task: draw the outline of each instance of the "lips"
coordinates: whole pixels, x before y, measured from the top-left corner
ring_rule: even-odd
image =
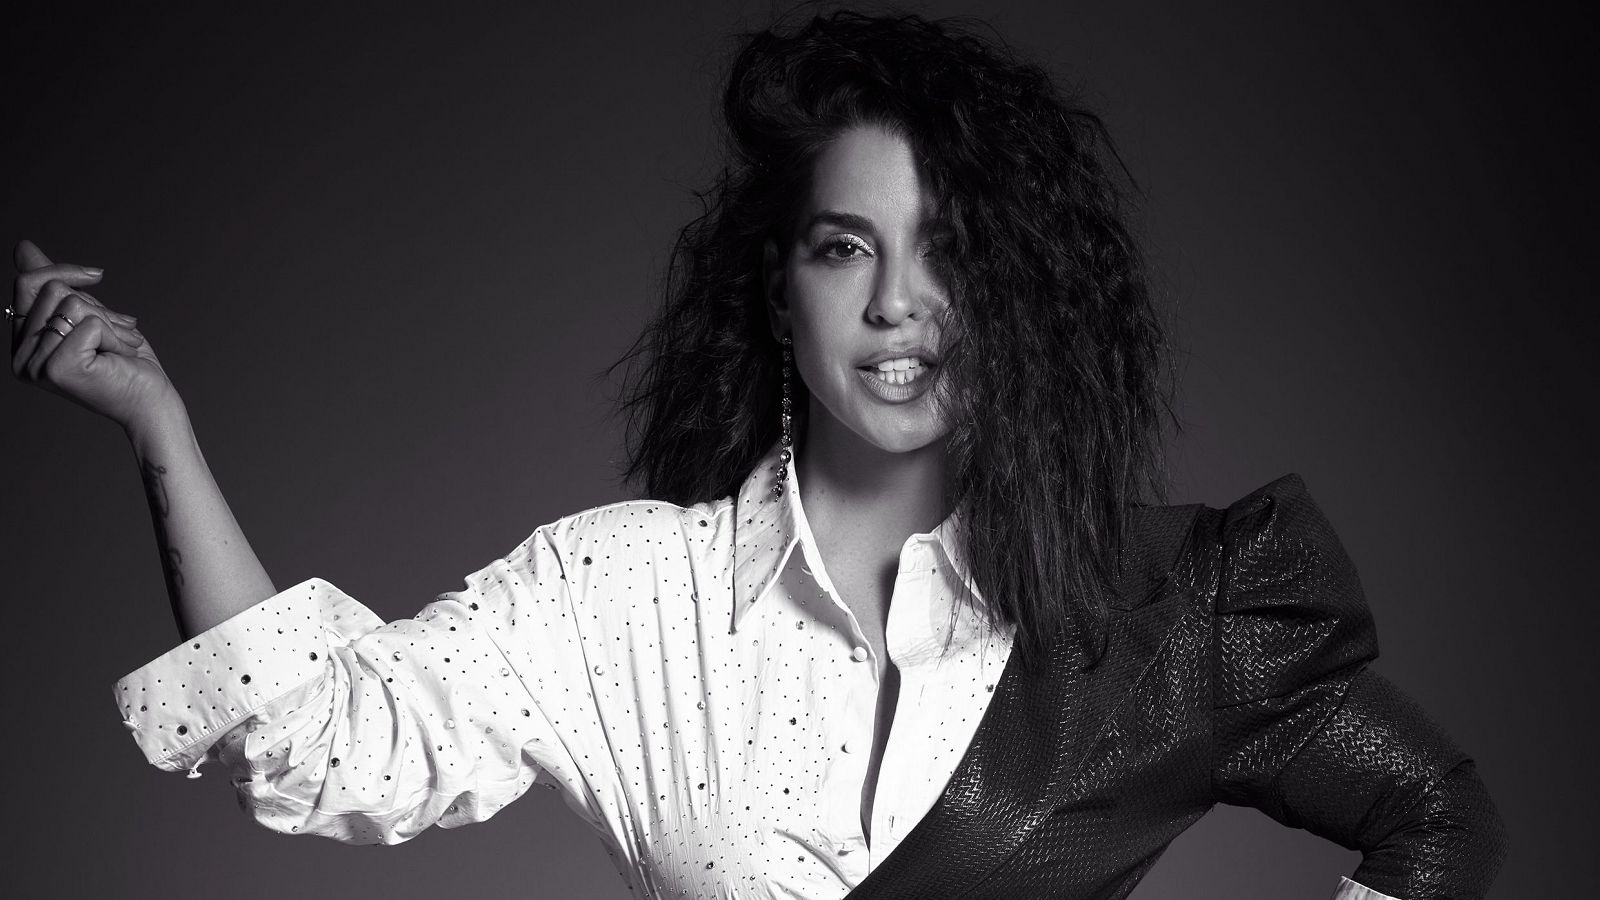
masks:
[[[870,368],[861,369],[859,377],[866,390],[884,402],[893,404],[908,403],[924,394],[933,380],[932,374],[923,366],[918,366],[913,369],[903,370],[908,375],[906,380],[891,380],[882,373]]]

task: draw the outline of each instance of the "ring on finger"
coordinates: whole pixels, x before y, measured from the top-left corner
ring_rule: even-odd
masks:
[[[3,310],[7,320],[10,321],[25,318],[25,313],[15,310],[9,305]]]
[[[74,322],[68,317],[61,313],[55,313],[47,319],[46,330],[52,331],[58,334],[64,339],[68,334],[50,323],[57,319],[63,320],[67,325],[69,331],[76,327]]]

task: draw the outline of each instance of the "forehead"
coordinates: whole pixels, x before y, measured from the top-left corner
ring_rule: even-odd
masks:
[[[811,211],[832,210],[866,216],[879,225],[904,224],[915,225],[931,212],[933,198],[927,182],[917,165],[912,147],[903,137],[879,125],[857,125],[843,131],[818,154],[812,174],[808,205]]]

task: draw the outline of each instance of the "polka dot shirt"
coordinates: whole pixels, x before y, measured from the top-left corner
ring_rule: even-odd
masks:
[[[903,544],[886,627],[887,652],[901,679],[865,831],[861,819],[879,692],[877,653],[829,580],[801,507],[795,467],[774,496],[780,447],[775,443],[733,496],[688,507],[639,499],[593,508],[540,527],[524,542],[409,618],[388,623],[320,577],[293,586],[155,658],[115,683],[115,699],[128,729],[151,765],[196,777],[203,762],[217,761],[230,776],[243,809],[267,829],[360,844],[405,842],[433,824],[450,828],[482,821],[536,785],[552,790],[597,831],[629,888],[648,897],[838,898],[860,883],[931,808],[969,744],[1011,650],[1012,629],[990,630],[961,598],[972,586],[956,537],[960,512]]]

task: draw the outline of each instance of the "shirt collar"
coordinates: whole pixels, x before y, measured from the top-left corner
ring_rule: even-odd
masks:
[[[787,476],[776,495],[773,489],[780,484],[776,476],[782,449],[780,438],[774,442],[742,483],[735,499],[734,514],[734,605],[731,632],[737,632],[746,614],[768,594],[802,537],[804,514],[800,501],[796,467],[793,457],[786,463]],[[983,599],[971,577],[959,534],[963,520],[958,507],[933,532],[915,535],[930,539],[940,550],[946,562],[979,603]]]

